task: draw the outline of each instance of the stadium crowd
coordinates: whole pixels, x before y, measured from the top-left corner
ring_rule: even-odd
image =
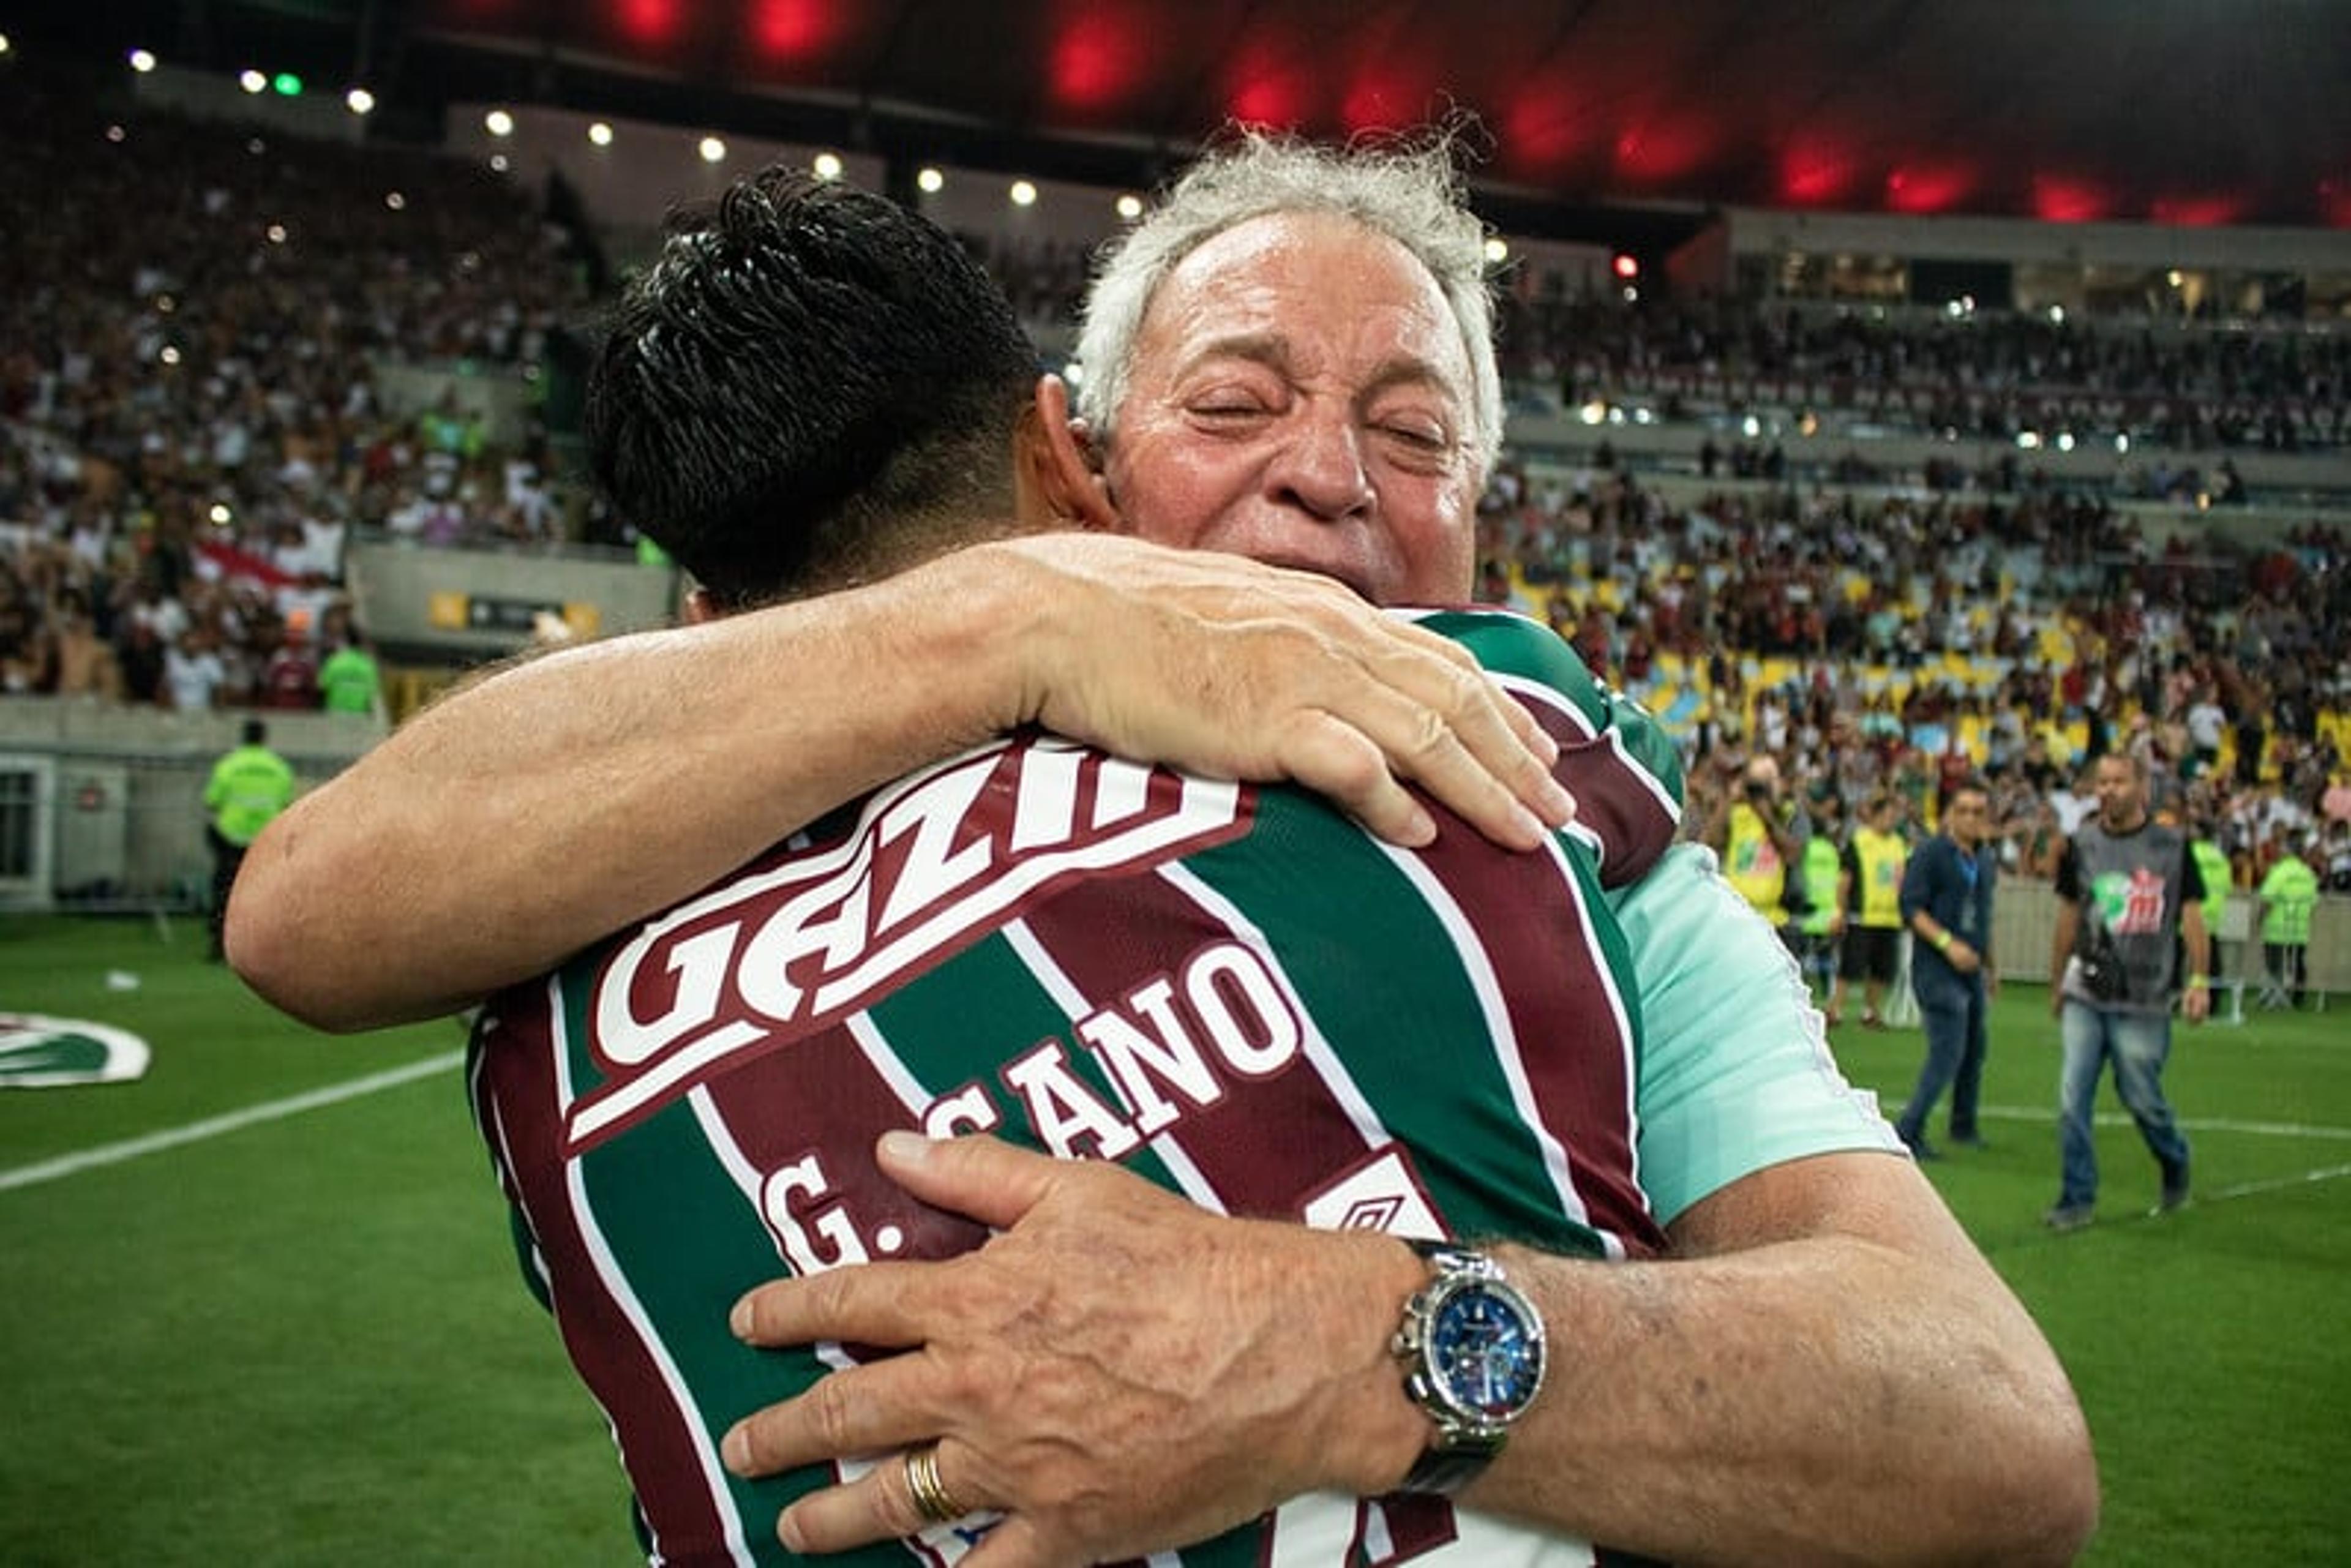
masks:
[[[15,226],[0,262],[0,691],[113,696],[174,706],[319,705],[315,667],[352,634],[340,573],[347,529],[377,527],[430,540],[554,538],[559,517],[543,446],[496,451],[453,398],[412,416],[392,412],[377,385],[381,362],[537,363],[550,329],[586,301],[579,267],[566,263],[562,238],[486,171],[423,153],[279,135],[164,114],[110,115],[92,99],[23,72],[0,97],[0,209],[38,218]]]
[[[92,99],[21,79],[0,103],[0,204],[38,214],[0,253],[0,690],[174,706],[319,706],[319,665],[359,638],[340,581],[341,545],[354,528],[430,543],[530,544],[571,535],[588,508],[536,430],[505,448],[453,397],[401,413],[379,384],[387,365],[543,367],[554,339],[594,307],[580,245],[510,182],[459,160],[148,114],[110,116]],[[1839,820],[1876,788],[1893,787],[1930,823],[1937,787],[1966,765],[1991,774],[2011,867],[2040,872],[2083,807],[2082,769],[2114,746],[2148,754],[2184,810],[2225,844],[2247,885],[2305,835],[2330,885],[2351,890],[2351,784],[2342,771],[2351,679],[2338,634],[2351,611],[2344,531],[2312,523],[2278,550],[2229,554],[2151,547],[2105,498],[1949,468],[1900,492],[1856,487],[1882,477],[1858,457],[1837,486],[1797,486],[1777,449],[1706,445],[1700,476],[1755,480],[1677,505],[1601,454],[1583,470],[1507,459],[1484,506],[1485,596],[1549,617],[1598,670],[1649,700],[1688,741],[1699,798],[1759,751],[1776,755],[1804,817]],[[1938,427],[2009,434],[2052,402],[2182,448],[2322,448],[2344,443],[2351,335],[2145,329],[2016,317],[1905,322],[1731,302],[1569,298],[1519,292],[1503,298],[1504,364],[1521,384],[1573,402],[1646,389],[1666,405],[1793,391]],[[1026,319],[1062,321],[1085,284],[1085,252],[1049,245],[988,252]]]

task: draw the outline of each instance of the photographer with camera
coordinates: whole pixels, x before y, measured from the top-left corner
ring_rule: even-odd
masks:
[[[2203,881],[2182,832],[2150,817],[2147,763],[2136,755],[2108,753],[2094,765],[2097,812],[2070,841],[2056,876],[2057,915],[2052,955],[2052,1010],[2061,1020],[2064,1054],[2060,1094],[2062,1194],[2043,1219],[2052,1229],[2074,1230],[2093,1222],[2097,1186],[2092,1113],[2101,1076],[2111,1059],[2118,1094],[2159,1166],[2159,1211],[2173,1210],[2189,1201],[2190,1151],[2162,1091],[2161,1075],[2170,1047],[2172,998],[2182,953],[2189,971],[2179,989],[2181,1010],[2192,1025],[2208,1017],[2210,943],[2202,915]]]
[[[1745,764],[1736,789],[1724,790],[1716,801],[1702,840],[1719,856],[1724,875],[1740,895],[1766,919],[1793,952],[1801,951],[1790,905],[1791,870],[1802,864],[1803,843],[1790,823],[1782,800],[1779,767],[1770,755],[1757,755]]]

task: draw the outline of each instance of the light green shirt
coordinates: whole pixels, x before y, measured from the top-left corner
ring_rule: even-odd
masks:
[[[2319,890],[2316,873],[2300,856],[2289,855],[2279,860],[2268,872],[2258,893],[2262,904],[2262,940],[2266,944],[2300,946],[2307,944]]]
[[[233,845],[249,845],[268,822],[292,802],[297,789],[290,765],[265,746],[246,745],[228,752],[214,764],[205,789],[204,802],[217,831]]]

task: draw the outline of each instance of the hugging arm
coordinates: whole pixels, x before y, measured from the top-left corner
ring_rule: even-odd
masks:
[[[274,821],[248,855],[227,915],[230,960],[258,992],[289,1013],[329,1030],[361,1029],[446,1012],[542,970],[617,927],[666,907],[818,816],[906,771],[1032,722],[1130,757],[1249,779],[1294,779],[1330,796],[1386,838],[1424,842],[1435,828],[1403,781],[1418,783],[1499,841],[1531,849],[1573,809],[1550,775],[1551,742],[1447,640],[1383,615],[1329,580],[1217,555],[1175,551],[1113,536],[1060,534],[973,546],[869,587],[553,654],[490,677],[438,704]]]
[[[1503,1246],[1498,1253],[1544,1312],[1552,1343],[1552,1378],[1502,1456],[1462,1500],[1572,1537],[1688,1563],[2058,1562],[2074,1552],[2095,1521],[2098,1490],[2086,1430],[2066,1378],[2039,1331],[1883,1128],[1832,1078],[1776,938],[1687,845],[1622,901],[1652,1043],[1725,1037],[1761,1042],[1728,1057],[1667,1051],[1690,1067],[1644,1078],[1643,1176],[1674,1243],[1667,1260],[1603,1264]],[[884,1166],[926,1201],[980,1218],[1004,1232],[977,1252],[946,1261],[854,1267],[762,1287],[737,1308],[737,1325],[758,1344],[841,1339],[924,1347],[921,1354],[839,1374],[737,1427],[726,1454],[746,1473],[945,1437],[940,1463],[958,1494],[1009,1511],[977,1568],[1109,1561],[1194,1541],[1305,1491],[1386,1492],[1429,1437],[1384,1349],[1423,1266],[1394,1240],[1211,1217],[1108,1165],[1056,1163],[982,1139],[932,1145],[892,1139]],[[898,1466],[883,1465],[856,1485],[812,1493],[784,1514],[788,1542],[822,1551],[904,1532],[914,1521]]]

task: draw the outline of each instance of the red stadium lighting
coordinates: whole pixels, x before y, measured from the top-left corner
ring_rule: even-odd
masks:
[[[631,42],[640,45],[661,45],[674,41],[683,19],[683,9],[680,0],[621,0],[614,12],[621,32]]]
[[[2086,182],[2061,176],[2038,175],[2032,181],[2032,205],[2035,216],[2047,223],[2085,223],[2101,221],[2110,215],[2113,204],[2104,192]]]
[[[774,59],[792,59],[817,54],[825,47],[837,26],[837,16],[831,0],[755,0],[749,16],[751,37],[761,53]]]
[[[1886,183],[1886,205],[1894,211],[1909,214],[1931,214],[1949,211],[1959,206],[1972,191],[1976,183],[1973,172],[1959,166],[1905,165],[1890,171]]]
[[[1833,148],[1813,144],[1792,151],[1782,164],[1782,188],[1786,200],[1798,205],[1829,205],[1843,198],[1853,182],[1855,171],[1851,159]]]
[[[1637,278],[1641,269],[1638,258],[1630,253],[1618,251],[1612,258],[1611,266],[1614,275],[1620,280],[1630,282]]]
[[[2156,222],[2179,226],[2197,227],[2225,226],[2237,221],[2241,214],[2244,204],[2241,198],[2231,196],[2158,197],[2152,205],[2151,215]]]
[[[1531,172],[1545,173],[1558,170],[1577,155],[1585,139],[1583,123],[1565,94],[1547,84],[1521,94],[1505,113],[1503,150],[1515,164]]]
[[[1050,51],[1049,78],[1055,100],[1069,107],[1084,110],[1111,109],[1130,95],[1144,75],[1144,58],[1141,33],[1123,17],[1096,9],[1078,13],[1053,41]]]

